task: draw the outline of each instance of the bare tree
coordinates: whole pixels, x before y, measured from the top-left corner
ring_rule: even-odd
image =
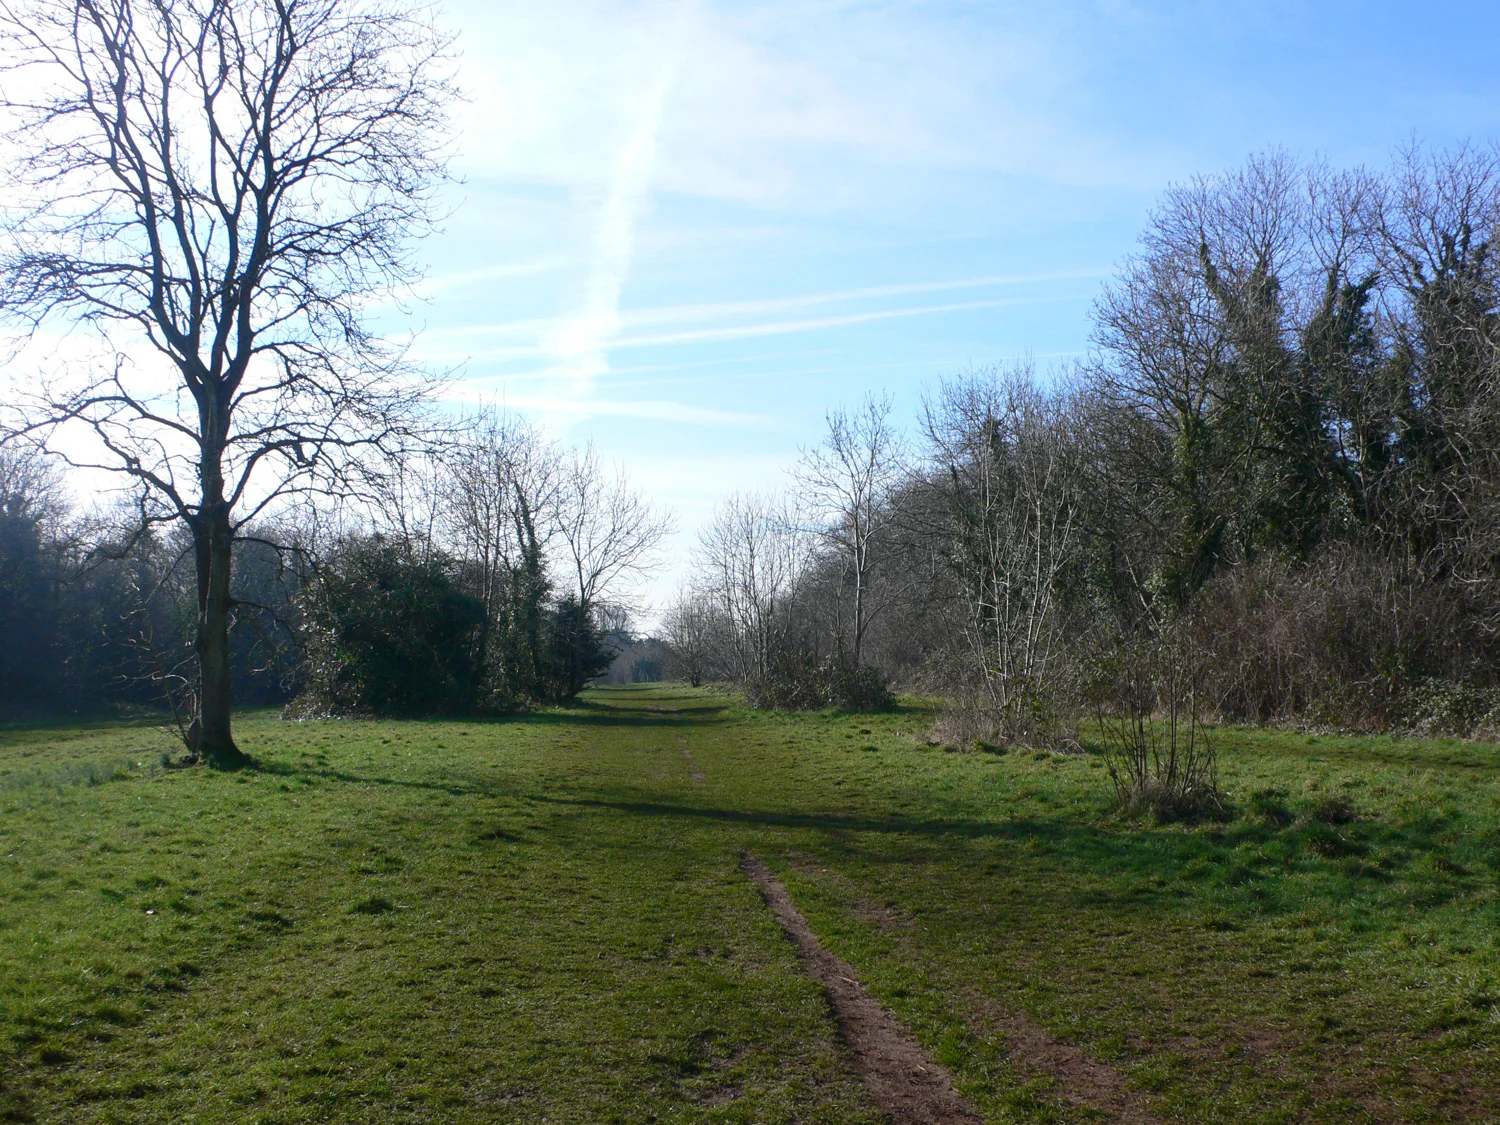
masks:
[[[713,678],[719,672],[726,640],[722,611],[709,593],[689,586],[679,590],[662,617],[662,637],[669,650],[673,672],[687,679],[690,685],[696,687]]]
[[[882,534],[896,517],[893,497],[907,473],[902,438],[891,422],[892,398],[868,395],[857,410],[837,409],[826,415],[827,431],[821,445],[805,452],[797,475],[799,484],[817,519],[817,533],[838,559],[842,575],[835,596],[836,638],[841,659],[845,656],[846,636],[853,665],[860,665],[866,631],[889,600],[878,597],[874,581],[883,560],[878,547]]]
[[[710,524],[702,530],[695,560],[707,589],[719,603],[730,623],[734,639],[735,674],[740,677],[763,674],[778,645],[788,637],[793,623],[792,611],[797,591],[811,558],[803,521],[793,501],[754,494],[734,494],[718,507]]]
[[[632,488],[623,470],[609,471],[602,466],[592,445],[572,452],[562,466],[557,508],[556,536],[563,546],[563,560],[580,624],[608,599],[620,599],[628,586],[650,573],[658,565],[660,545],[676,526],[670,515],[657,512],[650,503]],[[581,647],[573,645],[575,682],[581,677]]]
[[[404,441],[423,388],[403,376],[403,355],[368,327],[364,314],[374,298],[414,278],[409,239],[429,228],[445,159],[440,137],[450,96],[444,41],[423,13],[390,3],[340,0],[0,0],[0,46],[8,86],[0,101],[22,154],[7,182],[6,248],[0,261],[0,313],[31,336],[55,320],[94,329],[114,358],[89,375],[42,380],[21,405],[20,431],[65,452],[73,464],[122,472],[134,483],[142,527],[179,519],[191,530],[196,565],[198,697],[190,741],[194,754],[218,766],[243,761],[231,732],[228,648],[233,544],[242,527],[279,498],[323,486],[360,463],[362,452]]]
[[[934,477],[945,499],[952,562],[966,613],[963,641],[976,676],[970,685],[992,731],[1008,738],[1052,737],[1051,699],[1060,687],[1055,681],[1062,661],[1062,578],[1081,548],[1081,483],[1065,398],[1040,391],[1028,367],[999,376],[993,372],[945,384],[936,402],[928,405],[925,426],[933,460],[946,471]]]

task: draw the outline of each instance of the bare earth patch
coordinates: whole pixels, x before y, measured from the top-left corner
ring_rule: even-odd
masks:
[[[1068,1102],[1100,1112],[1115,1125],[1159,1125],[1158,1119],[1149,1112],[1141,1095],[1128,1087],[1124,1078],[1110,1066],[1092,1058],[1077,1047],[1059,1040],[1024,1016],[993,1009],[980,1003],[986,1023],[1003,1034],[1013,1062],[1024,1068],[1045,1073],[1057,1081],[1060,1095]]]
[[[857,982],[852,968],[822,948],[806,920],[796,908],[782,884],[760,860],[746,852],[742,860],[746,875],[754,881],[800,953],[807,973],[822,986],[834,1010],[838,1026],[877,1105],[889,1115],[894,1125],[983,1125],[981,1119],[958,1094],[947,1071],[931,1060],[889,1011],[868,995]]]

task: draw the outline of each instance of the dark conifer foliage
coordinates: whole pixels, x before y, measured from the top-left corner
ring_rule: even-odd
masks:
[[[346,541],[326,563],[307,601],[309,704],[336,714],[382,714],[413,715],[467,713],[476,709],[479,676],[476,671],[477,641],[485,616],[482,604],[455,588],[452,561],[440,555],[414,556],[407,545],[375,536]]]
[[[60,630],[64,614],[62,591],[63,549],[47,525],[56,514],[52,502],[58,479],[40,460],[0,456],[0,702],[13,707],[56,701],[63,676]]]

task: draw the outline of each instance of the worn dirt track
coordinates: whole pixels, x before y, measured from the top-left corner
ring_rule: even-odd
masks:
[[[1140,1093],[1130,1088],[1124,1076],[1107,1064],[1093,1058],[1076,1046],[1058,1039],[1019,1012],[1005,1009],[982,997],[972,997],[968,1006],[970,1011],[969,1026],[978,1034],[1002,1033],[1012,1062],[1023,1069],[1044,1074],[1056,1080],[1060,1099],[1103,1115],[1113,1125],[1162,1125]],[[913,922],[885,905],[861,898],[852,902],[855,915],[904,941]],[[806,853],[788,853],[787,857],[797,869],[812,878],[826,880],[847,889],[853,885]]]
[[[761,860],[746,852],[742,860],[745,873],[757,886],[801,955],[806,971],[826,991],[841,1033],[877,1105],[889,1115],[894,1125],[982,1125],[982,1120],[958,1094],[947,1071],[931,1060],[893,1015],[864,991],[850,966],[823,949],[809,925],[792,902],[783,885]]]

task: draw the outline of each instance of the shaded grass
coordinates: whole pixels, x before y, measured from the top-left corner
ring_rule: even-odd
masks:
[[[1096,755],[946,754],[919,741],[931,718],[916,705],[886,716],[754,715],[724,697],[674,687],[591,692],[580,708],[501,723],[243,722],[240,740],[265,768],[235,775],[149,769],[152,732],[136,727],[0,731],[0,1114],[41,1121],[874,1121],[821,1001],[737,863],[747,847],[774,865],[821,937],[955,1074],[962,1092],[993,1121],[1087,1121],[1049,1079],[1011,1058],[997,1016],[1018,1011],[1120,1069],[1167,1118],[1204,1122],[1429,1121],[1498,1117],[1500,752],[1466,743],[1215,731],[1223,782],[1239,815],[1227,824],[1162,827],[1112,816],[1108,780]],[[104,782],[9,784],[6,777],[75,775],[128,761]]]

